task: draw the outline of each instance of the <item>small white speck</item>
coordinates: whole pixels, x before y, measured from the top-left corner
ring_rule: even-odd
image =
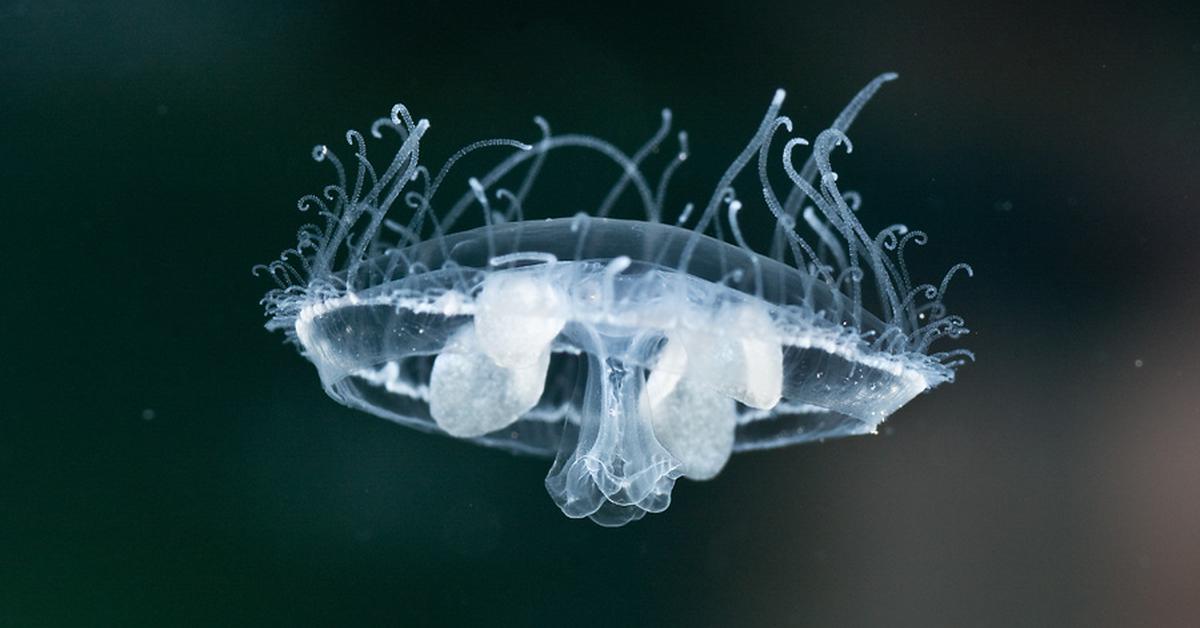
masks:
[[[156,417],[156,413],[154,409],[150,408],[146,408],[141,411],[141,417],[143,421],[153,421]]]

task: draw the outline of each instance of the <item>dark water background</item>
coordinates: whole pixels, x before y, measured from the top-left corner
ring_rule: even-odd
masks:
[[[0,2],[0,189],[4,216],[0,423],[0,626],[330,625],[1200,626],[1200,212],[1200,15],[1194,7],[1084,4],[900,3],[648,8],[635,4],[580,9],[459,7],[433,2],[356,7],[340,3]],[[893,417],[882,435],[735,457],[717,481],[678,484],[670,511],[614,531],[562,517],[540,485],[549,464],[424,435],[343,408],[324,397],[310,365],[264,331],[258,299],[269,285],[248,271],[293,242],[295,198],[329,181],[308,150],[367,124],[399,100],[434,123],[425,146],[433,164],[467,141],[495,135],[536,138],[530,116],[541,113],[560,131],[592,131],[632,151],[653,131],[664,104],[691,133],[694,158],[674,187],[675,199],[701,199],[753,130],[775,87],[786,87],[797,132],[811,138],[867,79],[887,69],[899,72],[851,130],[857,150],[836,162],[846,187],[864,193],[863,219],[873,230],[900,219],[933,234],[921,257],[927,277],[966,259],[978,272],[952,289],[951,303],[976,332],[963,343],[980,356],[955,384],[916,400]]]

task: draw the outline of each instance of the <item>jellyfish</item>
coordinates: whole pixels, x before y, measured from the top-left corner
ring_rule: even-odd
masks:
[[[812,142],[792,134],[792,120],[780,114],[786,92],[778,89],[751,138],[702,202],[667,201],[671,177],[689,157],[688,135],[677,132],[677,150],[661,150],[671,134],[672,113],[665,109],[655,134],[632,154],[592,135],[553,133],[544,118],[534,118],[541,136],[530,142],[494,138],[466,145],[435,170],[421,164],[421,147],[431,124],[400,105],[368,128],[373,142],[395,146],[389,160],[368,159],[366,137],[351,129],[346,159],[320,144],[312,157],[331,166],[336,181],[297,204],[317,220],[298,229],[298,243],[272,263],[255,268],[278,283],[263,299],[270,330],[278,330],[314,365],[325,392],[337,402],[404,425],[500,449],[554,459],[544,485],[563,514],[614,527],[667,509],[676,479],[708,480],[718,475],[733,453],[875,432],[882,421],[917,395],[954,379],[956,369],[974,357],[966,349],[932,352],[932,342],[968,333],[962,318],[947,312],[943,300],[952,277],[973,270],[958,263],[937,283],[914,283],[905,260],[906,250],[926,244],[927,234],[898,223],[870,233],[858,218],[859,194],[842,190],[830,161],[836,149],[853,150],[846,130],[868,101],[894,74],[875,77]],[[613,187],[597,198],[538,199],[539,175],[547,161],[573,155],[595,156],[612,165]],[[492,157],[452,192],[443,191],[458,161]],[[545,215],[547,206],[587,210]],[[752,233],[762,234],[758,248],[748,244]]]

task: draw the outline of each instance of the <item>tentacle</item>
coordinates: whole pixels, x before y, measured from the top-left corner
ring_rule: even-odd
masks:
[[[758,151],[760,146],[774,129],[779,110],[787,94],[780,88],[775,93],[767,112],[751,140],[721,177],[710,200],[693,231],[681,255],[679,266],[680,270],[687,272],[694,251],[699,242],[699,236],[704,233],[713,217],[721,200],[721,195],[731,187],[733,181]]]
[[[582,259],[583,248],[584,249],[591,223],[591,216],[585,212],[580,211],[573,215],[570,225],[570,229],[572,233],[577,233],[576,240],[576,248],[573,259],[578,260]]]
[[[869,101],[884,84],[899,77],[896,73],[885,73],[875,78],[858,92],[848,105],[847,104],[835,119],[830,129],[842,132],[847,131],[857,116]],[[812,185],[818,170],[816,162],[816,154],[813,153],[798,172],[799,178]]]
[[[819,239],[824,246],[833,255],[839,269],[843,269],[849,266],[846,256],[845,250],[837,239],[824,223],[818,218],[811,207],[806,207],[801,215],[812,231],[817,234]]]
[[[735,198],[730,200],[728,207],[728,220],[730,224],[732,233],[737,243],[742,250],[745,251],[752,266],[755,277],[755,295],[761,299],[763,293],[761,264],[758,255],[747,243],[743,236],[738,219],[738,214],[742,207],[742,203]]]
[[[504,213],[504,217],[506,221],[523,221],[524,217],[523,210],[520,199],[514,194],[508,190],[502,188],[497,190],[496,195],[497,199],[503,199],[508,201],[509,205],[508,209]]]
[[[296,204],[299,211],[305,212],[309,210],[312,205],[316,205],[320,211],[328,211],[323,201],[317,195],[309,194],[301,197]]]
[[[862,204],[862,197],[858,192],[852,191],[845,191],[842,195],[843,198],[852,211],[857,212]]]
[[[534,122],[542,132],[542,138],[535,149],[537,154],[529,168],[516,194],[518,201],[523,204],[544,163],[548,150],[548,145],[551,134],[551,130],[547,121],[540,116],[534,116]]]
[[[973,277],[974,272],[972,267],[968,264],[964,263],[958,263],[949,270],[944,277],[938,289],[937,295],[939,302],[943,299],[949,284],[955,274],[960,270],[965,272],[968,277]]]
[[[911,241],[920,246],[925,245],[929,239],[923,231],[915,230],[905,234],[900,241],[897,248],[897,260],[905,285],[911,285],[911,278],[907,266],[905,256],[905,246]]]
[[[345,135],[347,143],[355,147],[355,154],[358,164],[353,191],[350,195],[350,203],[356,203],[360,200],[362,189],[369,170],[372,181],[376,180],[375,172],[367,159],[365,141],[361,134],[354,130],[348,130]]]
[[[472,177],[468,182],[469,186],[477,201],[480,205],[483,213],[485,226],[488,227],[485,231],[487,235],[489,256],[493,258],[496,254],[494,237],[491,229],[492,225],[492,211],[484,188],[476,178]]]
[[[522,151],[531,151],[533,147],[520,141],[508,139],[490,139],[477,141],[462,148],[458,151],[445,162],[433,182],[427,196],[431,200],[452,167],[462,158],[472,152],[484,147],[499,146],[510,146]]]
[[[798,269],[804,267],[804,258],[801,251],[815,262],[820,259],[806,240],[799,236],[794,229],[795,223],[783,210],[769,180],[767,169],[769,147],[778,128],[783,127],[791,132],[792,124],[789,118],[781,116],[776,119],[767,132],[759,148],[758,161],[758,173],[764,199],[769,210],[776,219],[776,233],[782,232],[790,247]],[[794,138],[788,142],[787,146],[808,144],[803,138]],[[832,277],[826,275],[825,282],[833,282]]]
[[[643,207],[650,211],[653,207],[653,196],[645,180],[635,168],[630,168],[631,161],[629,157],[611,144],[593,137],[584,135],[564,135],[545,139],[531,150],[514,154],[496,166],[479,180],[485,188],[490,187],[502,178],[513,171],[518,165],[540,153],[567,147],[578,147],[591,149],[607,157],[628,172],[632,172],[631,181],[643,203]],[[442,223],[447,229],[451,229],[463,215],[473,201],[473,194],[467,190],[445,214]]]
[[[614,204],[629,182],[635,175],[640,174],[639,167],[641,163],[649,154],[657,149],[670,130],[672,115],[670,109],[664,108],[661,112],[661,123],[659,128],[647,142],[635,152],[618,182],[614,185],[599,206],[595,213],[597,217],[606,217]],[[647,219],[653,222],[659,222],[660,209],[657,205],[653,205],[647,209]]]
[[[328,161],[335,169],[337,182],[337,186],[344,190],[346,188],[347,182],[344,168],[340,160],[335,153],[329,150],[328,146],[323,144],[314,146],[312,153],[312,157],[316,162]]]
[[[654,204],[658,209],[660,217],[666,192],[670,181],[674,173],[687,159],[689,154],[688,149],[688,137],[686,132],[681,130],[677,135],[679,146],[679,151],[675,159],[670,162],[664,169],[661,175],[654,197]]]
[[[409,223],[409,230],[415,237],[412,243],[416,243],[421,241],[420,237],[426,216],[432,211],[427,194],[431,186],[431,180],[429,170],[423,166],[419,166],[414,174],[414,181],[420,181],[424,183],[423,187],[424,193],[415,191],[406,195],[405,200],[406,205],[414,210]]]
[[[632,261],[628,256],[619,256],[614,258],[606,264],[603,273],[603,302],[606,309],[610,308],[614,304],[615,294],[615,286],[614,288],[615,277],[623,272],[631,265]]]
[[[686,203],[676,221],[676,226],[682,226],[687,222],[694,210],[694,203]]]
[[[836,187],[837,176],[832,170],[829,159],[832,149],[838,145],[845,145],[847,152],[851,152],[854,146],[841,130],[829,129],[819,135],[814,152],[818,169],[821,173],[822,187],[833,201],[834,206],[844,221],[848,231],[847,240],[850,245],[856,244],[853,238],[857,238],[871,264],[881,302],[889,309],[889,320],[895,321],[900,315],[898,295],[882,251],[874,246],[874,240],[869,236],[855,217]],[[851,263],[854,264],[854,247],[851,245]]]
[[[408,132],[405,128],[393,122],[392,116],[379,118],[374,121],[370,128],[370,132],[373,137],[377,139],[382,139],[383,135],[380,129],[385,128],[392,129],[400,137],[401,141],[407,138]]]

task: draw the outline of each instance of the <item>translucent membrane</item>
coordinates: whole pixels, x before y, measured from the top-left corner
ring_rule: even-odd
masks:
[[[671,266],[692,232],[669,225],[589,218],[588,239],[580,241],[578,223],[566,219],[500,225],[453,235],[440,243],[423,243],[402,252],[407,264],[390,266],[392,275],[373,277],[374,288],[313,306],[298,316],[296,333],[330,394],[342,402],[403,423],[517,451],[556,456],[546,487],[566,514],[614,526],[667,507],[675,478],[709,479],[719,472],[732,452],[872,431],[887,415],[946,375],[936,364],[871,350],[858,336],[815,314],[841,297],[789,267],[761,257],[751,262],[745,251],[711,238],[700,239],[695,262],[686,274]],[[552,254],[581,251],[578,259],[497,266],[490,261],[515,252],[519,245]],[[385,259],[364,264],[364,273],[381,273]],[[752,264],[760,268],[759,286],[747,285]],[[409,267],[442,269],[408,275]]]

